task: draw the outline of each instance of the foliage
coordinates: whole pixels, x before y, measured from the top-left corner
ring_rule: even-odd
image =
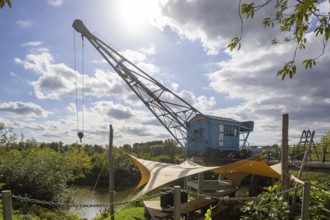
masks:
[[[30,209],[30,213],[26,214],[20,211],[15,211],[12,216],[12,220],[64,220],[62,219],[69,220],[84,220],[76,214],[72,212],[68,212],[64,210],[60,210],[52,211],[48,209],[42,208],[38,206],[34,205],[32,205]],[[0,220],[3,220],[2,208],[0,211]]]
[[[103,212],[99,214],[94,218],[92,219],[95,220],[103,220],[110,219],[110,213],[105,211],[103,211]]]
[[[271,44],[276,45],[280,43],[286,43],[293,42],[295,43],[295,47],[292,59],[287,62],[277,73],[277,75],[282,77],[283,81],[288,75],[291,79],[296,73],[296,55],[299,50],[303,50],[306,48],[307,40],[307,34],[313,31],[315,36],[321,36],[323,40],[323,49],[319,55],[315,57],[307,59],[302,62],[306,69],[311,68],[316,65],[316,60],[323,55],[328,41],[330,37],[330,12],[323,14],[320,12],[322,1],[312,0],[291,1],[285,0],[276,0],[273,6],[275,12],[270,14],[270,16],[264,18],[262,23],[265,28],[278,28],[279,32],[286,34],[282,39],[273,39]],[[248,19],[253,19],[256,12],[262,8],[270,4],[275,1],[267,0],[263,3],[257,6],[254,2],[250,2],[241,4],[241,0],[240,1],[240,17],[242,13]],[[240,37],[234,37],[227,46],[231,51],[236,48],[239,50],[241,46],[242,34],[242,28]],[[243,19],[242,24],[243,26]]]
[[[87,153],[77,146],[67,147],[67,150],[63,154],[61,151],[52,149],[45,144],[41,145],[34,139],[29,139],[24,142],[20,141],[19,143],[8,141],[8,135],[3,140],[4,145],[0,145],[0,181],[5,184],[5,189],[9,189],[16,195],[25,196],[36,199],[56,202],[63,201],[69,201],[67,194],[68,183],[72,182],[77,178],[83,177],[91,169],[91,163]]]
[[[30,208],[29,212],[31,213],[27,214],[16,215],[21,218],[19,219],[26,220],[46,220],[44,219],[51,220],[63,220],[61,219],[70,220],[82,220],[77,214],[60,209],[55,211],[43,208],[34,205]]]
[[[315,181],[311,181],[312,185],[310,192],[309,207],[309,213],[310,219],[320,220],[324,220],[328,219],[330,211],[330,192],[327,191],[327,186],[323,186],[319,184]],[[298,192],[298,196],[302,199],[303,192],[301,188]]]
[[[91,159],[81,145],[74,145],[70,148],[69,148],[65,155],[68,161],[68,167],[71,171],[73,174],[74,179],[77,179],[85,177],[85,174],[89,172],[92,168]]]
[[[290,207],[287,201],[284,201],[282,196],[275,195],[279,190],[279,183],[277,183],[273,186],[265,187],[266,191],[262,193],[254,200],[249,201],[240,209],[243,213],[241,219],[282,219],[298,219],[300,215],[300,211],[290,210]],[[319,184],[318,185],[316,181],[312,181],[312,185],[310,193],[309,206],[309,213],[310,219],[323,220],[328,219],[328,215],[330,211],[330,194],[327,190],[328,185]],[[301,202],[303,191],[301,186],[297,192],[298,197],[297,202]],[[291,190],[290,196],[292,197],[294,192]]]
[[[16,140],[17,137],[16,134],[13,133],[13,128],[9,127],[9,128],[5,126],[3,122],[0,122],[0,147],[2,146],[6,146],[12,143]]]
[[[266,191],[258,195],[258,197],[254,200],[247,201],[241,209],[243,215],[241,219],[248,220],[253,220],[257,219],[262,220],[271,220],[269,219],[279,220],[283,219],[284,220],[288,219],[288,216],[290,209],[288,202],[284,200],[282,195],[276,195],[279,188],[279,184],[275,184],[274,186],[264,187]]]
[[[208,209],[207,210],[204,216],[205,218],[203,219],[208,220],[212,220],[212,208],[213,210],[216,206],[215,207],[211,207]]]
[[[330,144],[330,132],[328,132],[322,136],[320,140],[321,143],[328,144],[326,143]]]
[[[12,7],[11,2],[10,0],[0,0],[0,8],[3,8],[5,5],[6,4],[11,8]]]
[[[24,196],[28,196],[32,198],[49,201],[60,201],[67,187],[66,182],[73,180],[73,174],[69,167],[69,161],[61,155],[48,148],[41,149],[37,148],[32,148],[26,151],[22,151],[12,150],[1,156],[1,164],[0,175],[7,188],[12,190],[13,194]]]

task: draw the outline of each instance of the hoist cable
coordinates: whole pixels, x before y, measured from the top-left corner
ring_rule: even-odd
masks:
[[[81,54],[82,52],[81,65],[82,72],[81,75],[81,97],[82,105],[81,109],[82,113],[82,131],[79,131],[80,127],[79,126],[79,103],[78,84],[77,62],[76,49],[76,42],[75,31],[73,37],[74,39],[74,59],[75,79],[75,83],[76,107],[76,111],[77,129],[77,133],[81,143],[82,143],[82,138],[84,135],[84,111],[85,107],[84,98],[84,40],[83,42],[84,38],[82,35],[82,49]]]
[[[82,131],[84,134],[84,116],[85,112],[83,111],[85,111],[84,92],[84,38],[82,35],[82,64],[81,62],[82,68],[82,90],[81,88],[82,92]]]
[[[78,103],[78,88],[77,71],[76,52],[76,48],[75,31],[73,31],[74,48],[74,63],[75,79],[75,93],[76,109],[76,128],[78,134],[79,131],[79,120]]]

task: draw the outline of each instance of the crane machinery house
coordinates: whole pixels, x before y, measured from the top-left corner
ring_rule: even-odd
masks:
[[[231,119],[227,118],[204,115],[197,115],[187,123],[188,133],[188,152],[193,155],[205,155],[209,158],[215,157],[219,157],[219,156],[228,158],[232,157],[237,158],[245,158],[249,155],[246,155],[247,152],[244,149],[250,132],[253,131],[254,123],[253,121],[249,121],[241,122]]]

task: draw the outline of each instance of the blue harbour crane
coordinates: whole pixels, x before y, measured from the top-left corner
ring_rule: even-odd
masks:
[[[90,32],[81,20],[78,19],[73,22],[73,28],[89,41],[107,62],[125,82],[129,87],[167,130],[182,148],[186,149],[190,156],[199,156],[208,160],[218,160],[231,158],[240,159],[248,157],[246,149],[247,139],[254,126],[253,121],[241,122],[231,119],[206,115],[202,113],[176,94],[127,59],[111,46]]]

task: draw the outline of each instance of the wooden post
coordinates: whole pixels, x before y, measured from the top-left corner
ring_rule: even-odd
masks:
[[[110,212],[111,220],[114,220],[114,208],[113,204],[114,200],[114,166],[113,147],[113,132],[112,125],[110,125],[109,140],[109,151],[108,155],[109,173],[109,185],[110,203]]]
[[[198,191],[199,197],[201,197],[200,195],[203,194],[204,184],[204,173],[202,172],[200,173],[198,173]]]
[[[323,151],[323,156],[322,163],[325,163],[326,159],[327,150],[328,144],[329,143],[325,144]]]
[[[174,186],[174,220],[180,220],[181,212],[181,187],[179,186]]]
[[[288,114],[283,114],[282,129],[282,144],[281,163],[281,172],[282,170],[281,177],[281,181],[282,191],[284,191],[288,190],[289,186],[289,181],[288,162],[288,132],[289,122],[289,118]],[[287,199],[288,197],[288,193],[286,193],[283,195],[284,199]]]
[[[184,179],[184,187],[183,185],[184,190],[188,190],[188,181],[190,181],[189,177],[185,176]],[[187,143],[185,144],[184,155],[184,160],[186,161],[188,157],[188,152],[187,147],[188,149]]]
[[[310,218],[308,218],[309,212],[308,213],[309,204],[310,190],[311,186],[310,182],[304,182],[303,195],[302,201],[301,216],[301,220],[306,220]]]
[[[2,201],[3,215],[3,219],[6,220],[12,220],[12,202],[11,191],[9,190],[5,190],[1,192],[2,196]]]

